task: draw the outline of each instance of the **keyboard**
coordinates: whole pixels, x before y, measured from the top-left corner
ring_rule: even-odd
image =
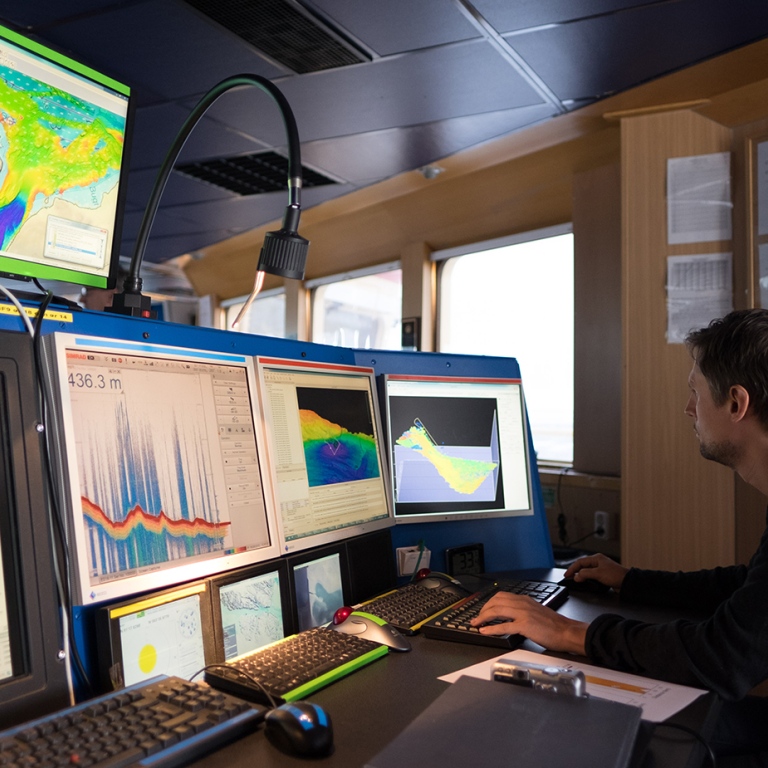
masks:
[[[544,605],[555,609],[563,603],[567,596],[567,588],[552,582],[526,580],[503,581],[468,597],[422,626],[423,635],[430,638],[510,649],[518,648],[525,638],[518,634],[492,635],[481,634],[478,628],[470,625],[469,621],[478,614],[486,602],[494,595],[501,591],[527,595]],[[496,620],[490,624],[503,623],[503,620]]]
[[[220,665],[212,665],[206,668],[204,680],[214,687],[252,701],[270,705],[270,695],[277,704],[299,699],[388,654],[388,647],[357,636],[345,634],[327,627],[317,627],[286,638],[257,651],[242,656]]]
[[[0,765],[27,766],[89,766],[93,768],[121,768],[129,765],[171,768],[181,765],[254,730],[263,719],[266,710],[212,689],[201,683],[191,683],[176,677],[160,676],[0,732]]]
[[[429,588],[413,582],[360,605],[360,609],[383,619],[404,634],[413,635],[429,620],[467,596],[469,592],[453,585],[449,588]]]

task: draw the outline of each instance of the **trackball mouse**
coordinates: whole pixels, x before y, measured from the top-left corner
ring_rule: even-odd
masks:
[[[410,642],[394,627],[379,617],[360,611],[352,611],[347,607],[338,609],[330,626],[337,631],[367,639],[387,646],[396,651],[411,651]]]
[[[318,705],[303,701],[285,703],[269,711],[265,717],[265,731],[269,740],[282,751],[290,754],[308,757],[319,757],[329,755],[333,746],[333,730],[330,718],[324,709]]]

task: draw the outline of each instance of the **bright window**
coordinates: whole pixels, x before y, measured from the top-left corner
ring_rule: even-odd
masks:
[[[453,252],[434,253],[434,258],[443,260],[439,281],[439,348],[441,352],[466,353],[515,357],[520,366],[534,444],[539,460],[568,463],[573,461],[574,319],[573,279],[573,237],[568,228],[557,228],[508,239],[508,243],[476,244],[476,251],[457,255]]]
[[[321,284],[309,282],[308,286],[313,288],[312,299],[312,342],[355,348],[401,349],[402,275],[399,266],[382,271],[365,274],[356,273],[332,280],[323,280]]]
[[[284,338],[286,326],[285,318],[286,306],[285,294],[282,288],[274,291],[261,293],[252,303],[247,313],[240,321],[239,326],[235,330],[255,334]],[[226,330],[232,330],[232,324],[237,317],[247,298],[243,297],[230,301],[222,302],[222,306],[225,310],[225,326]]]

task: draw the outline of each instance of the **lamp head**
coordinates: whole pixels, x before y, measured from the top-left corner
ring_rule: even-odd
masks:
[[[309,245],[309,241],[299,235],[297,231],[300,212],[299,204],[292,204],[287,207],[281,230],[266,232],[256,272],[262,271],[284,277],[303,280],[304,276]]]

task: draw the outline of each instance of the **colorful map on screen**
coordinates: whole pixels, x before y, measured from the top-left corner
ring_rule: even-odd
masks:
[[[0,247],[18,254],[39,255],[44,243],[46,258],[98,268],[104,266],[109,257],[116,205],[118,179],[124,140],[125,118],[4,65],[3,56],[0,60]]]

